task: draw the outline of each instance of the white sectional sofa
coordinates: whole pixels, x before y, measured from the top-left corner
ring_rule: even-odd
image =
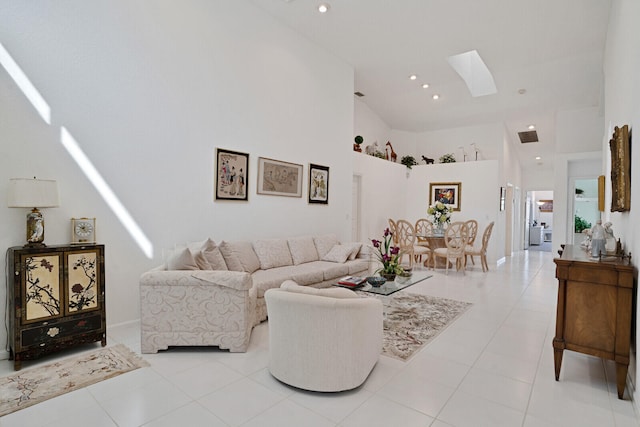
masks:
[[[267,318],[264,294],[266,290],[279,287],[286,280],[293,280],[300,285],[321,288],[330,286],[345,275],[368,275],[370,260],[370,246],[357,243],[340,244],[335,235],[294,237],[286,239],[262,239],[251,242],[221,242],[218,246],[210,239],[203,242],[191,243],[172,251],[163,265],[142,274],[140,281],[141,315],[141,344],[143,353],[153,353],[171,346],[215,346],[235,352],[246,352],[253,326]]]

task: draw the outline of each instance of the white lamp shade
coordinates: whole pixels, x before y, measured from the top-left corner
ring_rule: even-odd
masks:
[[[59,207],[59,197],[57,183],[55,180],[23,179],[18,178],[16,179],[10,179],[7,193],[8,207],[27,208],[36,208]]]

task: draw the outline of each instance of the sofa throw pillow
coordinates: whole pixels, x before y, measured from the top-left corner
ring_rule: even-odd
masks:
[[[325,288],[318,289],[307,286],[301,286],[291,280],[287,280],[280,285],[280,289],[290,292],[336,298],[360,298],[360,296],[354,292],[348,289],[339,287]]]
[[[355,260],[362,246],[362,244],[360,243],[349,243],[348,246],[349,246],[353,249],[352,250],[348,257],[348,260]]]
[[[207,259],[205,257],[202,251],[192,252],[192,254],[196,264],[200,270],[212,270],[211,266]]]
[[[167,259],[167,270],[198,270],[200,269],[195,260],[190,250],[186,247],[182,247],[174,250],[170,253]]]
[[[293,265],[293,262],[286,239],[265,239],[263,240],[257,240],[253,242],[253,248],[259,260],[261,269],[264,270],[277,267]]]
[[[332,249],[334,245],[338,244],[339,242],[337,238],[333,233],[328,235],[317,236],[313,238],[319,258],[321,259]]]
[[[349,256],[353,251],[352,246],[346,245],[336,244],[322,259],[323,261],[327,261],[339,263],[343,263],[346,262]]]
[[[214,241],[209,238],[203,243],[201,247],[201,251],[204,256],[207,260],[212,270],[228,270],[226,263],[222,254],[219,248]]]
[[[228,242],[224,241],[220,243],[219,248],[224,258],[228,270],[235,271],[243,271],[248,273],[252,273],[260,268],[260,262],[256,255],[250,242]]]
[[[312,236],[305,236],[303,237],[290,238],[287,241],[294,265],[320,260]]]

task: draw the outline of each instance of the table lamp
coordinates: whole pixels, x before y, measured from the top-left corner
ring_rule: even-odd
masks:
[[[43,243],[44,239],[44,221],[42,213],[38,209],[38,207],[42,208],[55,207],[59,207],[59,196],[56,180],[40,180],[35,178],[27,179],[18,178],[9,180],[8,195],[8,207],[19,208],[32,208],[32,211],[27,214],[27,221],[26,232],[27,244],[24,246],[47,246]]]

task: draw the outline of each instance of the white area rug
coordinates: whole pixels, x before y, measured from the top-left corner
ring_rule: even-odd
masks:
[[[124,345],[120,344],[115,346],[106,348],[87,354],[66,359],[39,367],[29,369],[25,369],[7,377],[0,378],[0,416],[25,408],[68,392],[82,388],[106,379],[149,365],[137,355]]]

